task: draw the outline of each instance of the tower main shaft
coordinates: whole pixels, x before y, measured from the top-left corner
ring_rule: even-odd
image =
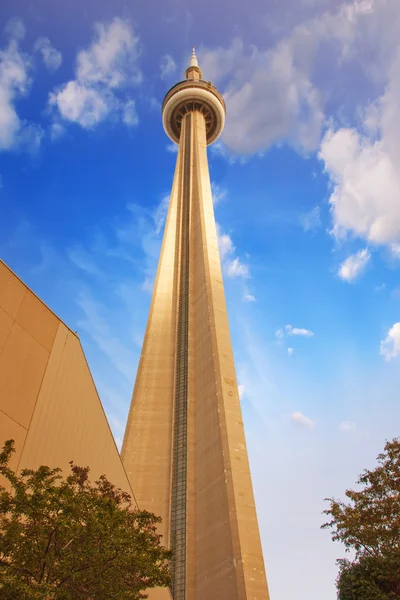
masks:
[[[187,80],[169,90],[163,105],[163,122],[167,132],[179,145],[176,167],[168,214],[147,327],[122,450],[122,458],[140,506],[160,515],[163,520],[160,531],[174,552],[172,596],[176,600],[269,600],[250,475],[227,315],[207,159],[207,145],[216,139],[223,128],[225,109],[222,98],[212,85],[201,80],[201,72],[193,58],[186,74]]]

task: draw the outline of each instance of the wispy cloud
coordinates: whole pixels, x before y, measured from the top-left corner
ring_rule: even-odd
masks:
[[[345,259],[345,260],[340,266],[338,272],[339,277],[345,281],[352,282],[359,278],[364,272],[371,258],[370,252],[366,249],[363,249]]]
[[[390,361],[400,355],[400,322],[396,322],[389,330],[386,337],[381,341],[380,348],[380,354],[384,357],[386,361]]]
[[[352,421],[343,421],[339,426],[340,431],[345,432],[350,432],[355,430],[356,428],[356,423]]]
[[[228,277],[235,278],[239,277],[240,278],[249,278],[249,269],[247,265],[241,262],[238,256],[228,262],[226,266],[226,273]]]
[[[295,411],[297,412],[293,412],[290,416],[291,420],[298,425],[306,428],[310,428],[310,429],[315,427],[315,422],[305,415],[299,411]]]
[[[139,123],[139,119],[138,114],[136,108],[136,101],[133,99],[127,99],[121,108],[121,119],[124,124],[129,127],[135,126]]]
[[[62,56],[61,52],[56,49],[51,43],[49,39],[45,37],[41,37],[35,42],[34,49],[35,52],[39,53],[45,65],[50,72],[56,71],[61,65],[62,61]]]
[[[294,336],[313,337],[314,333],[310,330],[303,328],[296,328],[289,324],[285,326],[285,332],[290,336]]]
[[[82,292],[77,299],[77,303],[83,312],[84,318],[79,319],[78,324],[79,329],[84,330],[94,341],[105,354],[115,367],[128,381],[132,381],[132,370],[136,357],[131,348],[124,345],[114,333],[110,330],[109,321],[106,314],[101,314],[108,312],[104,306],[92,298],[89,292]]]
[[[23,149],[34,151],[39,147],[44,132],[39,125],[28,123],[18,115],[16,108],[17,99],[27,96],[31,88],[33,67],[31,57],[22,51],[19,46],[21,40],[25,34],[25,27],[20,19],[13,19],[6,26],[6,32],[10,38],[8,44],[4,49],[0,49],[0,150]]]
[[[219,249],[222,262],[229,256],[233,254],[235,250],[235,246],[233,244],[231,237],[227,234],[222,232],[219,226],[217,228]]]
[[[92,253],[88,252],[84,247],[78,245],[74,245],[67,250],[67,255],[70,261],[79,269],[85,273],[103,279],[104,275],[100,268],[96,264]]]
[[[248,265],[242,262],[238,256],[235,256],[235,247],[229,234],[223,232],[217,223],[217,229],[218,241],[223,270],[229,278],[240,278],[245,279],[249,278],[250,274]]]
[[[315,206],[311,211],[301,214],[300,221],[301,225],[306,232],[313,231],[321,227],[320,206]]]
[[[222,187],[214,181],[212,181],[211,184],[212,197],[214,205],[214,206],[218,204],[223,200],[225,199],[227,195],[227,191],[226,189]]]
[[[160,77],[164,80],[169,78],[177,71],[177,66],[173,57],[169,54],[164,54],[161,59],[160,64]]]
[[[173,154],[177,154],[179,149],[178,145],[174,143],[170,142],[172,143],[167,144],[166,148],[169,153]]]
[[[247,291],[246,291],[243,297],[243,299],[247,302],[256,302],[256,300],[255,296]]]
[[[154,219],[155,229],[156,235],[159,235],[164,226],[167,216],[170,198],[169,194],[164,196],[154,212]]]

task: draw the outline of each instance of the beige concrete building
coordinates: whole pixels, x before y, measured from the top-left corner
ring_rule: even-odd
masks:
[[[67,473],[71,459],[78,465],[90,465],[92,478],[105,473],[114,484],[132,494],[131,487],[122,464],[78,338],[4,263],[0,260],[0,444],[7,439],[15,439],[16,452],[13,456],[13,469],[35,468],[43,464],[60,467]]]
[[[225,105],[222,97],[210,82],[204,81],[193,52],[185,80],[177,84],[167,93],[163,105],[163,122],[166,133],[179,147],[169,209],[147,327],[121,454],[124,465],[140,505],[162,516],[164,541],[174,550],[174,574],[172,592],[174,600],[265,600],[269,598],[259,534],[229,330],[207,159],[207,146],[217,139],[224,127]]]

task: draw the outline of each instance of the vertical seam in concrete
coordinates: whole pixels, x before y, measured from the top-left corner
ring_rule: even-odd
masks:
[[[43,374],[38,392],[36,398],[35,402],[27,429],[27,434],[25,438],[18,462],[16,471],[18,472],[20,464],[23,454],[29,435],[32,422],[37,405],[43,385],[43,382],[47,371],[48,365],[57,335],[61,324],[59,322],[54,338],[51,350],[48,354],[46,365]],[[64,345],[65,348],[65,342]]]
[[[0,360],[6,348],[8,340],[9,340],[11,333],[12,330],[16,322],[14,318],[10,315],[3,309],[2,309],[6,315],[12,319],[12,321],[8,334],[7,334],[3,348],[0,354]]]
[[[177,350],[176,346],[177,340],[178,305],[179,291],[180,263],[181,229],[182,195],[184,170],[183,168],[185,148],[184,140],[185,122],[182,125],[181,134],[178,151],[178,155],[174,180],[177,186],[175,236],[175,260],[173,285],[174,303],[174,334],[171,338],[171,343],[173,346],[174,360],[173,373],[176,374],[177,364]],[[168,541],[170,549],[172,546],[172,529],[171,525],[172,507],[173,485],[174,472],[172,467],[174,442],[175,413],[176,397],[176,379],[174,376],[172,399],[171,432],[171,445],[169,499],[169,516],[168,533],[169,537]]]

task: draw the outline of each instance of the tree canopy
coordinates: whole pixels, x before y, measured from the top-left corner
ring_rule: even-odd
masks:
[[[348,490],[344,493],[350,502],[345,503],[332,498],[326,499],[331,505],[324,513],[331,519],[321,527],[331,529],[332,540],[343,542],[347,551],[354,550],[354,560],[338,559],[340,569],[337,583],[339,600],[398,600],[400,596],[400,439],[396,438],[385,445],[384,452],[378,455],[378,466],[373,470],[365,470],[356,483],[362,488],[356,491]]]
[[[162,546],[156,525],[162,520],[151,513],[135,508],[129,495],[116,487],[103,476],[92,484],[89,479],[89,468],[77,466],[71,462],[70,474],[64,479],[61,469],[42,466],[35,470],[26,469],[17,474],[8,466],[14,447],[13,440],[6,442],[0,455],[0,473],[8,480],[10,490],[0,486],[0,597],[10,600],[84,600],[136,600],[147,597],[143,590],[158,586],[168,586],[170,582],[169,562],[172,554]]]

